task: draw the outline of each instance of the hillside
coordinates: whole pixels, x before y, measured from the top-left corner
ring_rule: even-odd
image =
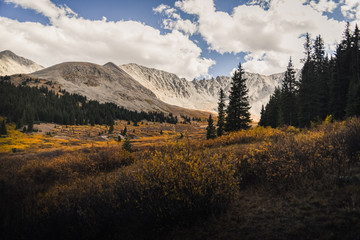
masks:
[[[31,74],[30,77],[49,80],[58,84],[64,89],[69,92],[79,94],[87,97],[87,98],[101,102],[110,102],[130,110],[145,111],[161,111],[167,113],[181,114],[205,117],[208,114],[185,109],[176,106],[172,106],[158,99],[152,91],[146,88],[135,80],[128,74],[112,63],[108,63],[103,66],[91,63],[81,62],[68,62],[59,64],[53,66]]]

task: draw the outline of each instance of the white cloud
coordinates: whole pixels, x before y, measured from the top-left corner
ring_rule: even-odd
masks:
[[[300,68],[301,66],[300,60],[303,56],[303,41],[302,34],[308,32],[314,36],[321,34],[325,42],[329,44],[329,48],[334,46],[341,36],[344,29],[345,24],[322,15],[319,9],[325,9],[327,11],[332,11],[334,7],[330,1],[324,1],[320,0],[317,5],[304,4],[307,0],[261,0],[249,1],[253,4],[241,5],[234,8],[232,14],[220,11],[216,11],[213,0],[182,0],[176,2],[175,6],[188,14],[192,14],[197,16],[198,31],[209,45],[209,48],[220,53],[238,53],[243,52],[247,53],[246,62],[242,66],[248,71],[269,74],[285,71],[290,56],[292,56],[295,67]],[[265,11],[264,6],[254,5],[256,2],[266,4],[269,8]]]
[[[197,25],[193,23],[189,20],[177,19],[178,20],[168,19],[164,19],[163,21],[163,25],[164,29],[172,30],[176,30],[181,31],[186,34],[191,35],[192,35],[197,32]]]
[[[360,23],[360,4],[359,0],[344,0],[345,4],[346,5],[341,6],[341,11],[343,15],[349,19],[354,21]]]
[[[152,10],[157,13],[164,13],[164,14],[167,18],[163,20],[163,28],[169,30],[175,30],[180,31],[188,35],[192,35],[196,33],[197,31],[197,27],[196,23],[194,23],[187,19],[183,20],[179,14],[178,14],[176,9],[163,4],[162,4]]]
[[[153,9],[154,12],[161,13],[165,10],[171,8],[169,6],[164,4],[160,4],[158,7],[154,8]]]
[[[266,9],[270,7],[271,1],[272,0],[252,0],[248,2],[247,5],[257,5],[264,9]]]
[[[337,3],[332,0],[310,0],[310,5],[316,10],[321,13],[323,12],[327,12],[331,13],[338,7],[339,3]]]
[[[196,77],[207,75],[209,67],[215,63],[212,59],[201,58],[201,49],[184,34],[176,30],[164,35],[158,30],[139,22],[133,21],[108,21],[105,17],[101,20],[90,20],[78,17],[68,7],[58,6],[47,0],[5,0],[9,3],[15,3],[24,8],[32,8],[50,19],[51,25],[31,22],[22,22],[4,17],[0,17],[0,37],[3,50],[8,49],[31,59],[44,66],[48,66],[65,61],[87,61],[102,64],[111,61],[117,64],[123,64],[133,62],[175,73],[190,80]]]
[[[76,16],[76,13],[74,12],[68,7],[66,5],[62,6],[57,6],[54,4],[49,0],[35,0],[37,1],[29,0],[5,0],[6,3],[12,3],[16,5],[16,6],[20,6],[25,9],[32,9],[42,14],[47,17],[51,20],[57,18],[68,15]]]

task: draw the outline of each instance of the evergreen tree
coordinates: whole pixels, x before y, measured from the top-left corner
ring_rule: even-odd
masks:
[[[304,50],[305,58],[301,60],[303,61],[301,62],[305,62],[310,61],[311,56],[312,52],[312,44],[311,35],[308,33],[306,33],[305,37]]]
[[[126,137],[124,142],[122,146],[122,149],[131,153],[133,150],[132,151],[132,146],[129,138],[127,137]]]
[[[208,119],[207,122],[208,120],[208,125],[206,129],[207,131],[206,138],[209,139],[214,139],[216,136],[216,130],[214,124],[213,126],[213,122],[212,115],[210,114]]]
[[[351,54],[352,52],[351,60],[352,58],[350,71],[351,71],[347,100],[346,107],[346,117],[355,116],[360,116],[360,35],[358,26],[356,25],[352,39],[352,44],[351,45],[352,49]]]
[[[274,94],[270,96],[270,99],[268,103],[265,108],[264,113],[264,117],[265,121],[264,122],[264,126],[270,126],[274,128],[278,127],[280,124],[280,107],[281,93],[281,89],[279,88],[275,88]]]
[[[3,120],[0,127],[0,135],[7,135],[7,130],[5,120]]]
[[[261,110],[260,115],[260,119],[258,125],[261,126],[266,126],[265,110],[264,106],[263,104]]]
[[[337,48],[336,53],[336,59],[334,77],[332,81],[330,92],[330,110],[335,120],[336,119],[344,119],[346,112],[345,113],[346,106],[351,76],[351,63],[352,59],[351,54],[351,34],[350,27],[349,23],[347,23],[343,39]]]
[[[220,89],[219,97],[218,108],[218,114],[217,131],[217,136],[222,136],[224,131],[225,117],[225,104],[224,99],[225,97],[223,89]]]
[[[301,71],[301,77],[299,86],[298,101],[297,100],[298,106],[298,125],[301,127],[310,126],[311,121],[315,119],[317,114],[317,104],[313,104],[316,102],[317,96],[316,88],[314,79],[315,65],[313,58],[313,48],[309,46],[309,40],[310,36],[308,33],[304,44],[306,57],[304,65]]]
[[[235,72],[232,78],[232,82],[229,99],[229,104],[227,108],[227,113],[225,127],[225,131],[237,131],[242,129],[246,129],[250,128],[249,122],[251,122],[249,110],[250,109],[248,97],[248,90],[246,84],[246,80],[244,76],[244,72],[242,68],[241,64],[239,64],[238,68]]]
[[[315,98],[313,100],[313,104],[316,108],[315,110],[316,114],[315,115],[315,119],[324,120],[328,114],[329,110],[328,111],[329,91],[329,84],[330,80],[325,70],[332,71],[329,69],[327,69],[329,62],[328,58],[325,55],[324,42],[320,35],[315,38],[314,44],[314,51],[313,55],[314,69],[313,75],[314,89],[313,88]]]
[[[294,70],[291,58],[290,58],[284,78],[282,84],[281,94],[280,115],[280,124],[283,125],[296,125],[297,114],[296,105],[296,87],[297,83],[295,77],[295,70]]]
[[[114,130],[114,125],[112,122],[109,127],[109,129],[108,133],[111,134]]]
[[[121,130],[121,135],[125,136],[127,133],[127,128],[126,125],[122,131]]]

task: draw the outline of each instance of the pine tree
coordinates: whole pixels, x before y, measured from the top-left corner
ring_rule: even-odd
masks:
[[[0,127],[0,135],[7,135],[7,130],[5,120],[3,120]]]
[[[356,25],[352,39],[352,45],[351,43],[352,48],[351,65],[350,72],[351,70],[350,77],[351,75],[349,86],[346,107],[346,117],[356,116],[360,116],[360,35],[358,26]]]
[[[122,146],[122,149],[131,153],[133,150],[132,151],[132,146],[129,138],[127,137],[126,137],[124,142]]]
[[[227,114],[225,126],[225,131],[237,131],[242,129],[246,129],[250,128],[249,122],[251,122],[249,110],[250,109],[248,97],[248,90],[246,84],[246,80],[244,77],[244,72],[242,68],[241,64],[239,64],[238,68],[235,72],[232,78],[232,84],[230,92],[229,100],[229,104],[227,108]]]
[[[308,33],[306,33],[305,37],[304,50],[305,58],[301,60],[303,61],[301,62],[306,62],[310,60],[312,51],[312,44],[311,35]]]
[[[217,136],[222,136],[224,131],[225,117],[225,112],[224,107],[225,109],[225,104],[224,99],[225,97],[223,89],[220,89],[219,97],[218,108],[218,114],[217,131]]]
[[[297,114],[296,105],[296,89],[297,83],[295,77],[295,70],[294,70],[291,58],[290,58],[284,78],[282,84],[281,94],[280,113],[280,124],[283,125],[296,125]]]
[[[270,126],[274,128],[278,127],[280,124],[280,107],[281,93],[281,89],[279,88],[275,88],[274,94],[270,96],[270,99],[268,103],[265,108],[264,114],[266,121],[267,122],[263,125],[266,126]]]
[[[121,135],[125,136],[127,133],[127,128],[126,125],[122,131],[121,130]]]
[[[304,46],[305,50],[305,62],[303,67],[301,71],[301,77],[299,85],[298,99],[297,104],[298,102],[298,125],[301,127],[310,126],[311,121],[315,119],[317,114],[317,104],[314,104],[314,102],[317,102],[317,95],[315,83],[314,79],[315,65],[313,58],[313,47],[311,44],[310,36],[311,35],[307,34]]]
[[[329,83],[330,79],[327,79],[327,72],[325,72],[329,63],[328,59],[325,55],[325,49],[323,40],[320,35],[316,37],[314,44],[314,50],[313,57],[314,67],[313,78],[314,86],[313,91],[315,91],[314,95],[317,97],[313,100],[313,104],[316,108],[315,119],[324,120],[328,114],[329,88]]]
[[[208,119],[207,122],[208,120],[208,125],[206,129],[207,131],[206,138],[209,139],[214,139],[216,136],[216,130],[214,124],[213,126],[213,122],[212,115],[210,114]]]
[[[338,46],[336,52],[336,59],[334,77],[331,84],[330,93],[330,110],[335,120],[336,119],[344,119],[346,112],[345,113],[346,106],[351,76],[351,32],[349,27],[349,23],[347,23],[342,42]]]
[[[265,110],[264,106],[263,104],[261,110],[260,115],[260,119],[258,125],[261,126],[266,126]]]
[[[114,130],[114,125],[112,122],[109,127],[108,133],[111,134]]]

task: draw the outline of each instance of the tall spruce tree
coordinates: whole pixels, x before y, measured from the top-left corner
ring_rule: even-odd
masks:
[[[213,126],[213,122],[212,115],[210,114],[208,119],[207,122],[208,120],[208,125],[206,129],[207,130],[206,137],[208,139],[214,139],[216,136],[216,130],[214,124]]]
[[[264,117],[262,121],[264,125],[262,126],[270,126],[274,128],[278,127],[280,124],[280,109],[281,93],[281,89],[276,87],[274,92],[270,97],[270,99],[268,103],[265,108],[264,113]]]
[[[335,68],[334,77],[332,81],[330,92],[330,110],[332,114],[335,119],[343,119],[345,116],[346,112],[345,112],[348,95],[349,88],[351,76],[351,34],[350,25],[351,24],[347,23],[346,28],[343,35],[343,39],[337,48],[336,53],[336,61]]]
[[[310,122],[314,119],[317,113],[316,110],[316,105],[313,104],[317,96],[316,89],[313,77],[314,71],[315,65],[314,67],[313,54],[313,49],[311,41],[311,37],[307,33],[304,46],[305,50],[305,54],[304,65],[301,71],[301,76],[299,88],[298,99],[298,123],[300,127],[310,126]]]
[[[261,110],[260,115],[260,119],[258,123],[259,126],[266,126],[265,110],[264,106],[263,104]]]
[[[284,78],[282,84],[281,92],[280,115],[280,124],[283,125],[293,125],[293,126],[297,124],[296,96],[297,84],[295,76],[295,71],[292,62],[291,58],[290,58]]]
[[[232,78],[232,82],[229,99],[229,104],[227,108],[227,112],[225,128],[226,131],[236,131],[250,128],[250,122],[251,122],[249,110],[250,108],[248,97],[248,90],[246,84],[246,80],[244,76],[244,72],[240,63],[237,70],[236,69]]]
[[[346,117],[356,116],[360,116],[360,35],[358,26],[356,25],[352,38],[351,45],[352,50],[351,53],[351,60],[350,77],[348,93],[346,107]]]
[[[225,96],[223,89],[221,87],[219,94],[218,110],[218,114],[217,131],[217,136],[222,136],[224,131],[225,119],[225,99],[224,100]]]
[[[329,69],[327,69],[329,62],[328,58],[325,56],[325,52],[324,43],[322,38],[319,34],[316,38],[314,42],[314,50],[313,54],[314,70],[313,75],[314,89],[316,98],[313,100],[313,104],[316,108],[315,113],[315,119],[324,120],[328,114],[329,88],[329,84],[330,80],[325,70],[332,71]]]

